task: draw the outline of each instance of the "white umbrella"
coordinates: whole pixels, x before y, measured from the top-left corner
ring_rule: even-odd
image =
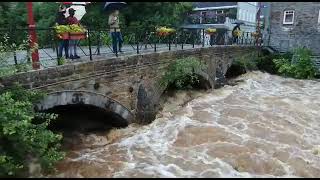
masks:
[[[85,6],[88,3],[84,2],[73,2],[71,6],[69,8],[68,7],[66,12],[65,15],[67,18],[69,15],[69,11],[67,11],[71,8],[74,8],[72,9],[76,10],[74,16],[75,17],[80,21],[82,18],[86,13]]]

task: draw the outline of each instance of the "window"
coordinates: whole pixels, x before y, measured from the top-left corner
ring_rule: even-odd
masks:
[[[283,25],[284,24],[293,24],[294,22],[294,10],[286,10],[288,11],[284,11]]]
[[[225,12],[222,10],[218,10],[217,9],[216,14],[223,14]]]
[[[206,19],[206,17],[207,13],[205,12],[201,12],[200,15],[200,24],[205,24],[206,22],[207,17]]]

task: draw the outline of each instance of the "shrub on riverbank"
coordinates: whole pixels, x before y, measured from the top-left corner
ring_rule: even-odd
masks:
[[[293,55],[293,54],[289,52],[284,54],[272,54],[267,51],[262,51],[259,57],[256,52],[255,52],[241,56],[234,61],[231,66],[228,70],[226,74],[226,78],[236,77],[242,74],[244,74],[250,71],[257,70],[258,70],[272,74],[279,74],[278,69],[279,71],[279,67],[277,67],[275,62],[272,60],[277,59],[291,59]]]
[[[299,79],[312,79],[316,77],[319,72],[318,71],[315,65],[312,61],[311,57],[312,53],[309,49],[303,48],[299,48],[295,49],[292,57],[290,58],[284,58],[286,57],[272,59],[275,64],[277,68],[277,70],[279,74],[287,77],[291,77]]]
[[[19,86],[11,89],[0,92],[0,177],[27,176],[29,161],[36,159],[43,169],[51,169],[56,161],[63,159],[64,155],[63,153],[59,151],[59,142],[63,136],[52,133],[47,127],[50,121],[56,118],[56,116],[52,114],[44,114],[35,112],[33,106],[33,105],[44,96],[38,92],[25,90]],[[37,123],[31,122],[36,118],[41,119],[41,123]]]
[[[198,75],[196,75],[195,71],[198,70],[205,68],[206,66],[197,59],[192,57],[188,57],[188,58],[179,59],[175,61],[169,65],[167,70],[162,78],[160,82],[162,86],[163,86],[167,87],[172,85],[173,86],[178,89],[186,89],[191,88],[194,84],[199,82],[199,78]]]

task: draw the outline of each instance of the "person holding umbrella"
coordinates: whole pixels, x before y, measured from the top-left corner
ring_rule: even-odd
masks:
[[[113,48],[113,53],[121,52],[122,53],[123,51],[121,49],[123,41],[123,40],[120,28],[119,13],[119,9],[125,7],[126,3],[124,2],[106,2],[104,8],[105,11],[112,11],[112,12],[109,16],[108,20],[108,24],[110,28],[110,33],[111,33]],[[119,44],[119,52],[117,47]]]
[[[108,23],[110,27],[110,31],[112,39],[113,48],[113,52],[115,53],[118,52],[122,52],[121,48],[122,46],[123,40],[122,35],[120,29],[120,27],[119,22],[120,24],[119,17],[119,10],[114,10],[114,12],[109,15]],[[118,48],[118,44],[119,46],[119,51]]]
[[[233,28],[232,33],[233,39],[233,43],[236,43],[238,41],[239,37],[237,33],[238,32],[240,32],[241,31],[240,26],[240,25],[244,25],[244,23],[240,21],[239,23],[239,21],[231,24],[235,24],[237,25]]]

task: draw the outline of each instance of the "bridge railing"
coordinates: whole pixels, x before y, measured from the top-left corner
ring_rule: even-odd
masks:
[[[113,52],[112,47],[112,41],[109,29],[103,29],[87,28],[86,38],[78,41],[77,48],[77,53],[80,57],[80,60],[75,59],[66,61],[73,62],[77,62],[81,61],[99,59],[99,57],[115,57],[133,54],[137,54],[149,52],[168,51],[180,49],[196,48],[212,46],[231,45],[257,45],[256,38],[252,37],[250,32],[243,32],[240,37],[236,38],[232,37],[232,32],[227,30],[219,31],[213,35],[209,35],[205,33],[205,29],[196,29],[176,28],[176,32],[168,36],[158,36],[154,28],[149,28],[152,30],[144,31],[137,29],[130,31],[122,31],[123,45],[122,49],[125,53],[119,52]],[[35,29],[38,39],[38,49],[41,68],[45,68],[59,65],[62,63],[58,59],[58,50],[59,44],[62,40],[58,38],[54,28],[37,28]],[[7,53],[0,53],[0,64],[1,68],[6,67],[15,67],[21,65],[26,65],[31,63],[30,57],[31,51],[30,47],[28,45],[25,49],[15,50],[17,48],[7,49]],[[0,29],[0,42],[6,42],[9,44],[21,45],[23,41],[28,39],[28,28],[12,28],[10,29]],[[8,36],[7,40],[5,40],[4,36]]]

